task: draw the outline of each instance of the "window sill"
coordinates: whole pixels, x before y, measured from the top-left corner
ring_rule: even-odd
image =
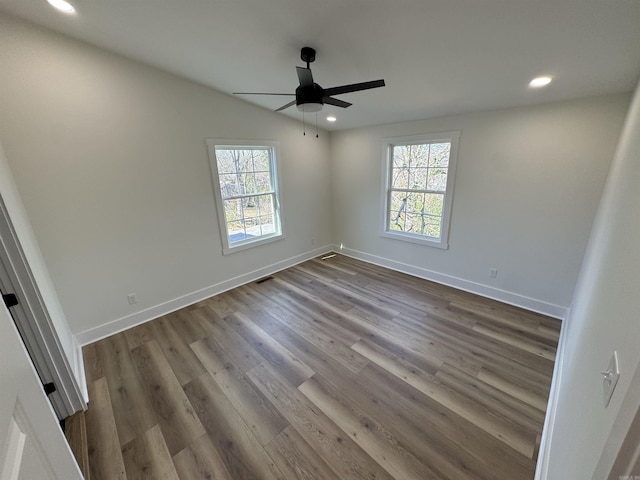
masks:
[[[280,240],[284,238],[284,233],[278,233],[267,236],[263,236],[259,238],[251,240],[236,244],[232,246],[223,245],[223,254],[225,255],[232,254],[237,252],[242,251]]]
[[[398,232],[393,232],[385,231],[381,233],[380,232],[380,236],[396,240],[412,243],[419,244],[442,249],[448,249],[448,243],[443,239],[433,239],[429,237],[410,234]]]

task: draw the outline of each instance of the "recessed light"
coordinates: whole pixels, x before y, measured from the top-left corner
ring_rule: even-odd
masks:
[[[75,13],[75,9],[71,4],[64,0],[47,0],[49,4],[58,10],[62,12],[67,14],[71,14]]]
[[[541,77],[537,77],[530,81],[529,86],[533,88],[540,88],[545,86],[551,83],[552,79],[552,77],[548,76],[539,76]]]
[[[337,118],[337,117],[333,115],[330,115],[326,117],[326,120],[330,122],[336,122]]]

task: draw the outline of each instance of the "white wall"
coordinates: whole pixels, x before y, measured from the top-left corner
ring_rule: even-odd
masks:
[[[72,334],[44,260],[37,240],[34,234],[28,217],[1,144],[0,145],[0,195],[10,216],[12,224],[39,290],[70,366],[74,372],[77,379],[79,379],[82,366],[78,364]]]
[[[331,136],[334,240],[344,245],[346,253],[370,260],[553,315],[562,316],[570,303],[592,222],[628,105],[629,95],[617,95],[517,109],[471,114],[337,132]],[[448,250],[407,243],[379,236],[382,226],[382,138],[459,130],[461,134]],[[497,279],[488,278],[489,269],[495,267],[499,271]]]
[[[0,139],[72,332],[90,340],[104,324],[121,318],[120,326],[161,312],[235,277],[305,254],[330,243],[329,134],[321,131],[321,139],[303,135],[300,123],[218,92],[0,14]],[[286,239],[237,254],[223,256],[206,147],[205,138],[242,138],[280,141],[279,169],[282,182],[282,210]],[[138,304],[127,304],[127,293],[137,292]]]
[[[596,466],[617,416],[619,424],[628,426],[635,411],[630,409],[621,413],[622,403],[639,405],[640,393],[637,385],[631,384],[634,374],[640,366],[640,213],[640,87],[631,105],[598,212],[573,301],[572,312],[567,321],[567,339],[563,359],[562,373],[558,381],[557,412],[550,439],[547,479],[600,479],[605,477],[612,463],[615,451],[602,461],[598,472]],[[605,369],[614,350],[618,351],[621,376],[608,408],[604,408],[602,397],[602,377],[600,372]],[[631,390],[635,399],[623,401]]]

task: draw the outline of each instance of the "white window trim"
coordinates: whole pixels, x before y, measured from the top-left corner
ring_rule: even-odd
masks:
[[[244,140],[232,139],[205,139],[208,149],[212,180],[223,252],[225,255],[237,252],[283,239],[285,235],[282,219],[280,177],[278,173],[278,156],[279,142],[275,141]],[[275,178],[274,184],[275,198],[275,219],[279,228],[279,232],[253,239],[249,239],[230,245],[228,235],[224,207],[220,185],[215,151],[217,147],[226,147],[235,148],[244,146],[249,147],[263,147],[271,150],[271,166],[272,174]]]
[[[460,131],[450,131],[433,134],[425,134],[397,137],[391,137],[383,139],[382,158],[383,173],[382,178],[382,219],[380,236],[408,242],[430,246],[443,249],[448,249],[448,243],[455,179]],[[390,230],[389,223],[390,181],[391,170],[390,165],[393,146],[398,145],[434,143],[439,141],[451,143],[447,180],[442,220],[441,237],[437,239],[417,234]]]

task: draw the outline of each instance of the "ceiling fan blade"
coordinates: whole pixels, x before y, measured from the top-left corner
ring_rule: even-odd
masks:
[[[347,102],[334,98],[326,96],[324,97],[323,98],[323,102],[326,104],[332,105],[344,108],[346,108],[352,105],[351,103]]]
[[[296,69],[300,84],[301,87],[313,86],[314,82],[313,83],[313,78],[311,70],[307,68],[296,66]]]
[[[294,100],[290,102],[275,110],[275,112],[281,111],[287,108],[296,104],[296,100]]]
[[[248,92],[233,92],[234,95],[269,95],[290,96],[295,96],[295,94],[287,93],[268,93]]]
[[[346,85],[324,89],[324,95],[327,96],[339,95],[341,94],[364,90],[369,89],[381,87],[385,86],[385,82],[381,78],[381,80],[372,81]]]

